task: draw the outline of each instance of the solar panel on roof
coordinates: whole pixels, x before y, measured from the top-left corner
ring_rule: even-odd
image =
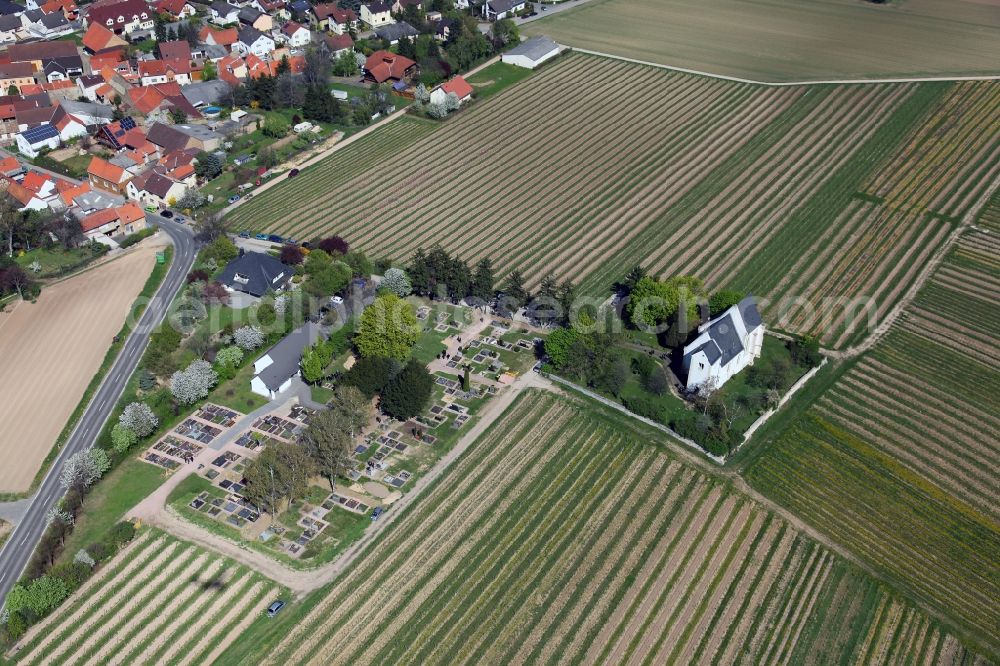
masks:
[[[136,124],[133,118],[129,116],[125,116],[120,122],[120,126],[122,129],[129,130],[135,128]]]
[[[58,131],[52,124],[46,124],[38,127],[29,129],[21,133],[30,144],[33,144],[58,136]]]

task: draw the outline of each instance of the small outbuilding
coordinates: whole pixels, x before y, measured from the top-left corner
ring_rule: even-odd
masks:
[[[560,51],[559,45],[547,36],[538,36],[525,41],[502,54],[501,58],[502,62],[530,69],[534,69],[543,63],[558,55]]]
[[[454,93],[460,102],[463,103],[471,99],[473,92],[472,86],[460,75],[456,75],[455,77],[437,87],[431,92],[430,99],[430,103],[443,104],[448,94]]]

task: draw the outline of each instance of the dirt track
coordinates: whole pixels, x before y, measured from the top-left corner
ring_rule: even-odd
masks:
[[[142,288],[154,265],[152,246],[136,249],[99,267],[45,288],[36,303],[18,302],[0,315],[0,346],[3,362],[0,366],[0,403],[3,407],[3,417],[0,422],[0,492],[25,492],[101,364],[114,335],[119,332],[132,305]]]

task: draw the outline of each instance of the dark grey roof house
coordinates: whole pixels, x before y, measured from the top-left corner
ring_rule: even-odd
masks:
[[[307,324],[293,331],[265,352],[254,364],[255,375],[251,381],[251,390],[258,394],[273,399],[281,392],[290,387],[292,378],[298,374],[301,358],[304,350],[319,339],[321,335],[320,325],[312,323]]]
[[[228,84],[224,81],[216,79],[217,80],[202,81],[196,82],[183,86],[181,89],[182,94],[191,104],[197,108],[209,105],[219,104],[229,97],[231,90]]]
[[[285,287],[292,274],[292,270],[277,259],[267,254],[255,252],[245,252],[228,264],[220,275],[219,280],[226,288],[259,297],[270,291],[279,291]]]
[[[376,31],[376,35],[381,39],[388,41],[390,45],[394,45],[398,43],[400,39],[408,38],[412,39],[420,35],[419,31],[409,24],[402,21],[400,22],[383,26]]]
[[[690,391],[708,386],[711,391],[718,388],[745,367],[751,365],[760,354],[763,341],[764,327],[753,297],[747,296],[717,317],[700,325],[696,339],[684,347],[683,367],[687,375],[686,388]]]

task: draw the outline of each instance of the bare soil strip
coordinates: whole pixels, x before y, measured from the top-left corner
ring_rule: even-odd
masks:
[[[149,246],[137,248],[119,258],[45,288],[35,303],[19,302],[0,315],[0,344],[4,361],[0,366],[0,402],[4,407],[4,417],[0,422],[0,493],[25,493],[99,368],[114,336],[118,334],[154,265],[154,248]]]

